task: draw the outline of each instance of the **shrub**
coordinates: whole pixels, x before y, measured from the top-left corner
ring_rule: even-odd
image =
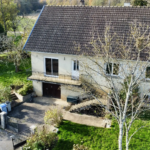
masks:
[[[59,106],[51,106],[49,110],[45,112],[44,121],[46,124],[52,124],[56,126],[56,127],[60,127],[59,126],[63,118],[62,113],[62,108]]]
[[[132,2],[133,6],[147,6],[148,2],[144,0],[135,0]]]
[[[20,95],[24,96],[28,94],[28,92],[33,90],[33,86],[32,83],[28,83],[26,84],[22,87],[22,88],[17,91]]]
[[[27,141],[27,143],[23,148],[23,150],[27,150],[25,149],[32,150],[41,150],[45,149],[50,148],[53,143],[54,142],[56,138],[56,134],[51,132],[47,133],[46,132],[44,129],[43,131],[39,133],[38,132],[34,132],[36,133],[30,137]]]
[[[73,146],[73,150],[89,150],[89,148],[84,146],[85,145],[74,144]]]
[[[107,113],[105,116],[106,119],[112,119],[112,115]]]
[[[10,101],[11,88],[9,87],[4,87],[0,85],[0,102]]]

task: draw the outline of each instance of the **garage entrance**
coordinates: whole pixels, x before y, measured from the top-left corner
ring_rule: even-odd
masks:
[[[61,94],[60,85],[57,84],[43,83],[43,96],[57,98],[61,99],[59,98],[61,98]]]

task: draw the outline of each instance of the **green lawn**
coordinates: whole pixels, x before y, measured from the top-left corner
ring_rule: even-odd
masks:
[[[113,127],[111,129],[101,128],[91,127],[83,125],[76,124],[68,121],[63,121],[63,122],[59,128],[60,132],[58,135],[59,139],[57,144],[55,148],[52,150],[72,150],[73,144],[78,144],[82,145],[82,144],[88,147],[92,150],[117,150],[118,148],[118,125],[115,123],[113,123]],[[145,128],[141,130],[133,137],[133,138],[130,145],[130,150],[150,150],[150,128]],[[134,129],[135,129],[142,124],[140,120],[136,120],[133,126],[130,134],[133,133]],[[123,149],[125,149],[125,140],[124,138],[123,145]],[[148,124],[149,123],[150,121],[147,121]]]
[[[8,63],[4,61],[0,62],[0,84],[3,86],[8,86],[12,84],[22,83],[31,82],[27,80],[28,73],[27,75],[26,70],[26,69],[30,69],[31,67],[31,63],[30,59],[26,59],[24,60],[23,60],[20,67],[19,68],[21,71],[17,73],[15,73],[15,65],[14,67],[13,63]],[[0,55],[0,57],[5,57],[5,55]]]
[[[20,31],[24,31],[24,27],[29,28],[27,29],[32,29],[36,21],[36,19],[32,19],[27,17],[25,17],[22,19],[21,20],[19,16],[18,19],[19,20],[20,20],[19,26],[17,30]]]

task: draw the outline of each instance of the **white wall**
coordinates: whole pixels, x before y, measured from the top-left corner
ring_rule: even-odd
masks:
[[[45,66],[44,62],[44,58],[47,57],[58,58],[59,60],[59,74],[66,75],[71,75],[72,73],[72,60],[79,59],[85,63],[90,66],[94,69],[98,71],[99,71],[99,69],[96,65],[96,69],[92,62],[87,59],[79,58],[79,56],[71,55],[60,54],[44,53],[33,52],[31,53],[32,63],[32,71],[44,72],[45,71],[44,66]],[[124,70],[126,74],[129,74],[130,70],[135,62],[133,61],[119,61],[122,68],[124,68],[120,70],[120,75],[117,77],[113,77],[113,80],[116,85],[117,89],[121,89],[121,87],[120,83],[123,82],[124,76],[123,70]],[[98,74],[99,73],[91,72],[92,76],[94,77],[95,81],[101,85],[106,86],[108,85],[106,79]],[[150,80],[148,83],[147,81],[145,82],[140,83],[140,91],[143,95],[149,91],[149,95],[150,93]],[[33,85],[38,96],[42,96],[42,83],[40,82],[33,81]],[[71,93],[72,95],[76,96],[77,93],[73,93],[68,90],[68,92],[62,85],[62,97],[65,97],[66,97],[67,93]],[[80,69],[80,74],[85,74],[84,70],[81,66]],[[102,66],[103,65],[104,67],[105,63],[99,58],[98,58]],[[140,67],[136,73],[138,76],[140,72]],[[103,88],[106,90],[109,90],[105,88]],[[143,62],[140,63],[143,64]],[[128,63],[128,67],[127,65]],[[67,98],[63,98],[65,99]],[[144,74],[143,75],[144,77]]]
[[[69,86],[71,87],[64,86],[66,85],[61,85],[61,99],[66,101],[67,100],[67,96],[78,96],[83,94],[83,93],[82,89],[80,92],[73,87]]]
[[[56,54],[42,53],[32,52],[31,55],[32,70],[33,72],[37,72],[44,73],[45,70],[44,65],[45,67],[44,61],[45,57],[55,58],[59,59],[59,74],[66,75],[71,75],[72,73],[72,61],[76,59],[76,56],[72,55],[66,55]],[[74,92],[70,90],[66,90],[66,89],[62,84],[61,87],[61,99],[66,100],[68,95],[76,96],[80,94],[79,93],[74,91]],[[35,91],[37,95],[37,96],[41,96],[43,95],[42,82],[33,81],[34,92]]]
[[[33,87],[35,92],[37,96],[43,96],[42,83],[43,82],[33,81]]]
[[[72,71],[72,60],[76,59],[76,56],[74,55],[63,55],[59,54],[45,53],[41,53],[33,52],[31,53],[32,65],[32,71],[36,71],[43,72],[45,71],[44,66],[45,66],[44,62],[44,58],[46,57],[50,57],[59,59],[59,74],[63,74],[67,75],[65,74],[71,75]]]

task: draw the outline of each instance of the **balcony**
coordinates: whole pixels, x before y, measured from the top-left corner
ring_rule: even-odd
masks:
[[[55,75],[45,75],[45,73],[43,72],[32,72],[32,75],[28,77],[28,80],[32,80],[32,81],[36,80],[37,81],[42,81],[40,82],[44,81],[47,82],[58,83],[72,85],[77,85],[77,86],[81,85],[81,81],[80,83],[79,78],[74,77],[70,75],[63,75],[61,74],[57,75],[59,74]]]

